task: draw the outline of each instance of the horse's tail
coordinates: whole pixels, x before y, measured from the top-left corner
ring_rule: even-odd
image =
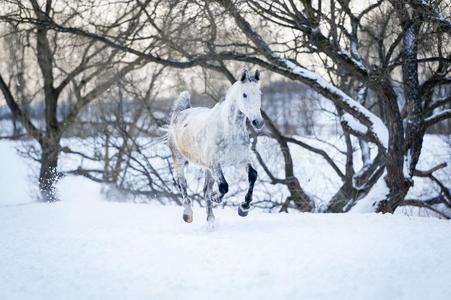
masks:
[[[190,95],[188,91],[184,91],[182,92],[181,92],[178,98],[174,103],[172,109],[172,115],[176,114],[176,113],[189,108],[191,107],[191,99]]]
[[[164,137],[165,141],[170,143],[171,135],[171,128],[172,128],[175,121],[178,113],[191,107],[191,99],[190,95],[188,91],[185,91],[181,92],[178,98],[174,103],[172,107],[171,114],[171,118],[168,130]]]

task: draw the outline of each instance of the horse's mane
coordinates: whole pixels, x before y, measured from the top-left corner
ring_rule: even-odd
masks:
[[[230,87],[229,88],[226,93],[224,97],[224,101],[225,101],[230,98],[231,93],[235,91],[238,81],[236,82]]]

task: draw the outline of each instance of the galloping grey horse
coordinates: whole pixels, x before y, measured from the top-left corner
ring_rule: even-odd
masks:
[[[252,77],[247,70],[244,70],[239,80],[229,88],[223,101],[210,108],[201,107],[191,108],[190,94],[186,91],[182,92],[174,104],[168,134],[168,143],[172,153],[173,165],[179,190],[182,194],[184,207],[183,218],[185,222],[191,223],[193,219],[192,203],[187,194],[187,184],[184,172],[184,166],[190,162],[204,169],[205,173],[204,195],[207,205],[207,221],[210,223],[214,222],[214,216],[212,208],[212,201],[219,203],[228,191],[228,184],[223,174],[222,168],[226,166],[245,167],[248,173],[249,187],[245,199],[238,208],[239,216],[247,216],[252,198],[254,184],[257,178],[257,172],[252,165],[249,134],[246,127],[247,118],[255,129],[261,129],[264,123],[261,113],[261,91],[259,85],[259,73],[258,69]]]

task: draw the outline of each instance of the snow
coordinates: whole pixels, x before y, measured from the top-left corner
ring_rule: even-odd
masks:
[[[15,144],[11,142],[2,141],[0,144],[0,205],[26,203],[32,201],[29,193],[32,192],[26,187],[30,186],[26,182],[28,178],[28,174],[27,161],[19,157],[14,148]]]
[[[360,213],[373,212],[377,209],[378,203],[382,200],[386,198],[389,193],[389,189],[385,182],[384,178],[386,175],[386,171],[378,180],[367,195],[363,198],[358,201],[355,206],[351,208],[350,213]]]
[[[440,117],[444,116],[448,114],[451,114],[451,109],[444,109],[435,113],[429,117],[425,119],[425,122],[429,122],[435,119],[442,118]]]
[[[412,178],[412,175],[410,169],[411,164],[412,160],[412,149],[409,148],[407,151],[406,155],[404,157],[403,172],[404,178],[408,179],[408,180]]]
[[[110,202],[105,200],[100,185],[79,177],[66,177],[59,183],[58,192],[62,201],[53,204],[30,202],[25,187],[29,186],[26,166],[15,153],[12,142],[0,145],[0,191],[0,299],[245,299],[449,299],[451,295],[451,237],[451,222],[438,219],[374,214],[266,214],[253,210],[247,218],[240,218],[234,209],[215,209],[217,222],[213,230],[206,226],[204,209],[194,207],[194,224],[185,224],[181,219],[182,207]]]
[[[360,68],[364,69],[365,71],[365,67],[362,64],[362,59],[360,53],[359,54],[357,44],[355,40],[352,40],[351,45],[351,50],[352,56],[350,57],[354,57],[358,60],[357,63],[361,64]]]
[[[345,113],[341,118],[342,122],[344,122],[350,127],[357,132],[362,133],[360,134],[365,135],[367,132],[367,127],[366,127],[363,125],[356,119],[351,115],[347,113]]]
[[[359,170],[353,175],[352,180],[352,185],[354,189],[359,190],[364,190],[367,185],[367,183],[364,183],[361,185],[358,184],[357,179],[361,177],[369,168],[371,165],[369,161],[366,161],[369,163],[365,163],[360,170]]]
[[[336,52],[340,55],[345,56],[350,60],[354,63],[353,64],[363,71],[367,71],[361,60],[360,54],[358,53],[357,46],[355,42],[352,42],[351,45],[352,56],[348,51],[344,49],[340,49]]]

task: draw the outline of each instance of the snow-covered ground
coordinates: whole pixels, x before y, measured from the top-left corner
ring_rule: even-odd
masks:
[[[206,226],[204,209],[194,208],[194,224],[184,224],[179,207],[104,201],[99,185],[82,178],[65,177],[58,186],[61,202],[50,204],[32,202],[29,194],[26,162],[17,156],[11,143],[1,142],[0,147],[0,295],[0,299],[297,299],[451,299],[451,222],[432,218],[409,217],[397,215],[355,214],[268,214],[253,210],[247,218],[240,218],[233,209],[216,209],[216,228]]]

